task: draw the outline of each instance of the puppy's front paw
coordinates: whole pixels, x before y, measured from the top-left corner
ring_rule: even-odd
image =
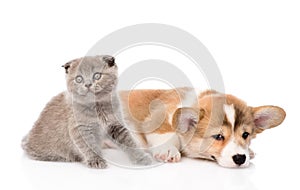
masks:
[[[172,146],[173,147],[157,148],[152,151],[153,155],[153,156],[157,161],[164,162],[179,162],[181,158],[181,154],[180,153],[176,147]]]
[[[99,157],[95,157],[93,158],[87,159],[86,162],[87,166],[91,168],[99,169],[103,169],[107,167],[106,161],[103,158]]]

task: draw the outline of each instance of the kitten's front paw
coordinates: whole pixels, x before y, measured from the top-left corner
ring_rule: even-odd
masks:
[[[103,169],[107,167],[106,161],[103,158],[99,157],[95,157],[93,158],[87,159],[86,162],[87,166],[91,168],[99,169]]]
[[[148,154],[146,153],[144,153],[144,154],[140,156],[140,157],[135,160],[135,164],[142,165],[151,165],[153,161],[152,157]]]
[[[153,155],[153,156],[157,161],[164,162],[179,162],[181,158],[181,154],[180,153],[176,147],[170,146],[172,147],[168,147],[156,148],[156,149],[152,151]]]

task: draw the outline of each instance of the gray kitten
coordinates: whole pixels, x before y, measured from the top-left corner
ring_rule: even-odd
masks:
[[[74,162],[76,161],[83,162],[90,167],[95,168],[105,168],[107,165],[101,154],[101,145],[105,137],[108,137],[123,150],[128,153],[130,158],[136,163],[146,165],[152,162],[151,157],[147,154],[140,150],[127,129],[120,120],[121,116],[118,99],[115,90],[117,82],[117,68],[114,58],[110,56],[94,56],[92,57],[86,57],[74,60],[67,63],[63,66],[66,72],[67,90],[69,91],[61,93],[52,99],[46,106],[30,132],[22,141],[22,147],[30,157],[37,160],[50,161],[67,161]]]

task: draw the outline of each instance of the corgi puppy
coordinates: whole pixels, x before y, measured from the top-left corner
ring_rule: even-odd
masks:
[[[201,93],[191,88],[179,88],[168,90],[143,90],[123,91],[119,94],[123,110],[123,114],[126,124],[143,146],[149,150],[157,161],[168,162],[179,162],[182,156],[193,158],[201,158],[215,161],[220,165],[226,167],[246,167],[250,164],[250,159],[254,157],[254,153],[249,148],[250,142],[256,135],[267,129],[275,127],[282,123],[285,118],[285,112],[282,108],[275,106],[270,106],[250,107],[243,101],[232,95],[224,94],[211,90],[206,91]]]

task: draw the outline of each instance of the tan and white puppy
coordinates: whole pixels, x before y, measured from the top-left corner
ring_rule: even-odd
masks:
[[[122,104],[124,118],[128,125],[145,148],[149,149],[155,159],[159,161],[168,162],[179,162],[181,155],[193,158],[202,158],[217,161],[218,164],[225,167],[248,167],[250,158],[254,157],[254,153],[249,148],[251,139],[255,138],[257,134],[267,129],[275,127],[282,123],[285,117],[285,112],[282,108],[275,106],[267,106],[253,107],[247,106],[245,102],[231,95],[223,94],[210,90],[201,93],[191,88],[180,88],[169,90],[137,90],[120,92],[120,97]]]

